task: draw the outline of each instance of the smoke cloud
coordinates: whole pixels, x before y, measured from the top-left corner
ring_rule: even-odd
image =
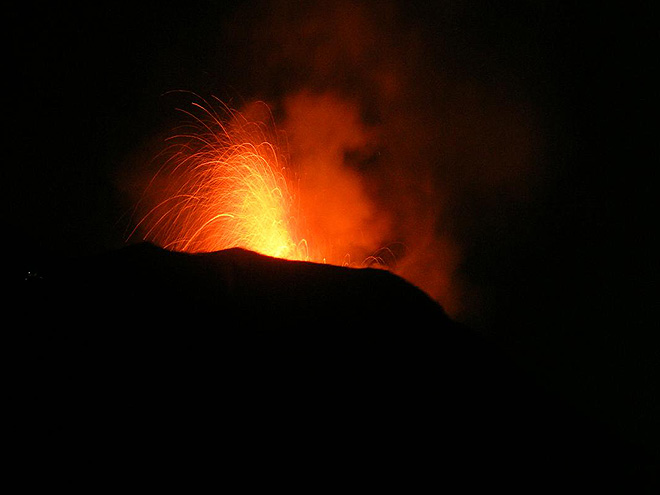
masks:
[[[244,98],[244,104],[229,103],[241,111],[249,111],[254,101],[266,101],[278,128],[285,133],[291,167],[295,172],[300,210],[313,254],[333,263],[359,264],[371,256],[381,257],[394,271],[431,295],[455,318],[477,312],[489,294],[466,265],[476,248],[512,236],[506,225],[510,212],[524,210],[530,196],[535,170],[534,153],[539,145],[534,109],[518,81],[489,58],[493,55],[483,44],[473,48],[471,37],[457,39],[455,25],[468,26],[466,7],[456,6],[434,19],[447,19],[446,24],[425,23],[424,9],[392,1],[291,2],[266,0],[232,17],[222,28],[219,42],[225,55],[218,70]]]
[[[245,42],[233,67],[246,78],[240,85],[271,104],[288,137],[293,161],[301,169],[301,203],[313,230],[325,232],[336,256],[348,252],[354,261],[383,247],[390,253],[395,271],[430,294],[454,315],[475,310],[481,296],[477,287],[470,287],[471,301],[462,296],[470,283],[461,264],[482,234],[492,234],[502,227],[506,210],[524,207],[534,170],[532,157],[537,138],[529,102],[517,83],[487,60],[488,51],[463,48],[459,54],[449,26],[423,24],[423,13],[411,12],[396,2],[266,2],[248,18],[236,18],[229,28],[229,44]],[[464,12],[447,12],[448,22]]]
[[[323,258],[327,261],[336,264],[360,262],[377,251],[385,241],[389,227],[388,213],[380,210],[371,197],[358,171],[348,165],[345,156],[350,153],[362,153],[371,148],[376,139],[371,129],[361,121],[359,109],[356,105],[331,93],[317,94],[302,92],[285,97],[284,101],[285,127],[289,140],[291,159],[299,173],[300,210],[308,233],[314,237],[309,239],[311,248],[319,250],[314,259]]]

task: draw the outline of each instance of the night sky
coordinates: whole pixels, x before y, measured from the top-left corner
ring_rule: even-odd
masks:
[[[657,150],[651,117],[652,71],[658,59],[651,51],[652,16],[633,1],[603,9],[542,2],[448,2],[430,6],[425,2],[388,2],[385,14],[376,3],[362,3],[380,21],[374,31],[387,40],[386,53],[416,53],[400,104],[424,114],[426,142],[439,143],[435,168],[425,170],[448,195],[436,198],[443,210],[441,228],[462,253],[455,273],[461,280],[463,305],[456,317],[499,340],[581,408],[635,441],[658,445],[657,418],[657,320],[650,316],[657,303],[651,294],[657,260],[653,247],[656,228],[650,207]],[[90,254],[122,246],[130,229],[132,199],[120,182],[125,170],[150,154],[154,141],[171,129],[175,119],[166,92],[183,89],[220,97],[238,105],[245,100],[260,99],[277,104],[290,90],[334,91],[362,102],[366,121],[386,122],[387,114],[368,90],[373,80],[348,62],[329,66],[305,65],[305,32],[295,33],[314,4],[303,1],[300,9],[276,2],[140,2],[64,8],[47,4],[12,6],[6,17],[9,50],[4,62],[6,125],[3,176],[8,246],[23,261],[50,254]],[[525,158],[519,158],[519,143],[525,144]],[[506,119],[522,122],[521,131]]]

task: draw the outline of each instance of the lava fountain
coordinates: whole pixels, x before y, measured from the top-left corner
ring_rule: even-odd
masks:
[[[160,155],[164,162],[150,183],[148,188],[157,188],[159,200],[142,218],[131,235],[139,229],[144,233],[143,238],[168,249],[186,252],[209,252],[236,247],[244,248],[266,255],[293,260],[310,260],[307,240],[300,236],[301,222],[295,189],[297,183],[292,172],[287,166],[286,147],[279,144],[279,138],[271,119],[252,119],[217,100],[217,105],[211,105],[205,100],[191,103],[191,110],[178,109],[186,116],[186,120],[168,140],[168,145],[164,153]]]

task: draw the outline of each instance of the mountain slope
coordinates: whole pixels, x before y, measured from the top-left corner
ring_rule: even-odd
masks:
[[[145,243],[102,255],[73,259],[52,259],[21,281],[17,309],[26,316],[10,335],[11,411],[15,470],[27,485],[127,486],[172,487],[193,491],[198,482],[220,487],[296,487],[306,491],[349,486],[414,491],[423,487],[500,488],[529,493],[570,487],[630,489],[648,482],[650,460],[546,391],[490,341],[449,319],[440,306],[419,290],[390,272],[278,260],[238,249],[195,255],[169,252]]]

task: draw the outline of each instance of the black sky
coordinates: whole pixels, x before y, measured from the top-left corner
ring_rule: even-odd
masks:
[[[658,324],[651,311],[658,306],[651,293],[655,281],[654,218],[651,212],[652,180],[657,160],[651,102],[657,90],[650,77],[658,59],[649,46],[658,35],[645,4],[631,2],[607,7],[548,2],[446,2],[430,8],[427,2],[414,2],[401,11],[402,21],[419,26],[431,60],[437,53],[438,71],[454,71],[456,79],[521,88],[537,114],[544,145],[535,149],[539,165],[530,197],[458,223],[456,237],[465,241],[462,273],[485,297],[479,313],[470,315],[470,323],[505,340],[517,354],[534,365],[578,404],[639,442],[657,443],[657,393],[655,388],[658,354],[653,343]],[[272,2],[233,2],[229,4],[206,2],[137,2],[133,4],[65,7],[40,4],[13,6],[5,16],[7,42],[4,63],[6,124],[3,177],[10,250],[22,252],[27,260],[42,251],[83,254],[119,247],[124,241],[130,211],[116,181],[120,168],[156,135],[169,129],[171,112],[161,94],[177,89],[247,98],[269,98],[286,89],[286,81],[269,85],[244,69],[258,63],[237,26],[252,17],[261,18]],[[466,195],[462,206],[479,207],[482,197]]]

